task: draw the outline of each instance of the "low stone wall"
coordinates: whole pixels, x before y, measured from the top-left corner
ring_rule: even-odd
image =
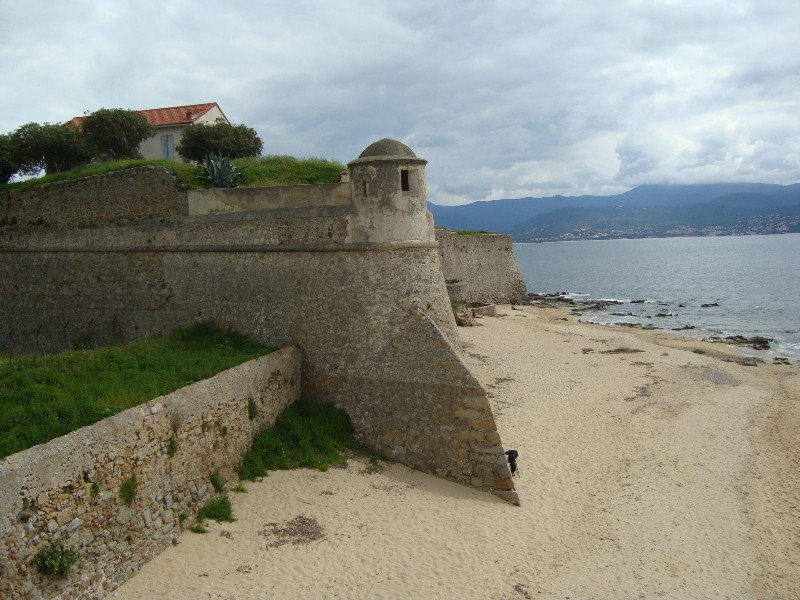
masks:
[[[462,301],[482,303],[523,303],[527,297],[526,287],[513,251],[511,236],[496,234],[461,235],[445,229],[436,229],[436,239],[439,244],[439,251],[443,274],[446,282],[451,301]]]
[[[216,469],[230,482],[255,433],[273,423],[279,411],[299,397],[301,352],[292,346],[248,362],[47,443],[10,456],[0,462],[0,598],[100,598],[118,586],[163,549],[187,526],[198,509],[215,495],[209,477]],[[55,542],[75,550],[80,558],[64,579],[41,575],[31,561],[35,553]],[[133,501],[128,506],[121,497],[120,486],[133,475],[138,483]],[[251,420],[249,406],[252,399],[258,412]]]
[[[158,218],[188,214],[187,192],[179,189],[173,175],[164,167],[145,166],[83,178],[34,186],[25,189],[0,192],[0,220],[8,221],[13,220],[19,224],[38,223],[43,225],[87,223],[123,219]]]

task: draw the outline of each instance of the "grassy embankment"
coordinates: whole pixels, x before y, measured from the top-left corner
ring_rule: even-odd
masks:
[[[235,159],[231,162],[240,170],[240,186],[247,187],[327,183],[337,183],[340,179],[340,173],[347,167],[335,161],[316,158],[299,159],[289,156],[272,156]],[[188,189],[200,189],[212,187],[200,174],[200,169],[194,165],[165,160],[118,160],[101,163],[83,165],[64,172],[18,182],[0,185],[0,191],[23,189],[37,185],[86,177],[148,165],[161,166],[167,168],[181,185]]]
[[[224,331],[209,323],[201,323],[188,329],[178,330],[166,337],[150,339],[142,342],[87,350],[79,350],[46,356],[27,356],[12,358],[0,358],[0,458],[50,440],[144,402],[268,353],[271,349],[235,332]]]

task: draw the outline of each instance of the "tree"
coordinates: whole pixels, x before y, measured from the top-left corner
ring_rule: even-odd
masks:
[[[0,184],[6,183],[17,171],[19,167],[18,166],[11,156],[11,150],[12,146],[11,141],[11,136],[7,134],[0,134]]]
[[[70,125],[28,123],[10,134],[10,148],[9,155],[12,162],[18,166],[17,171],[24,174],[35,174],[43,169],[49,174],[61,172],[90,161],[91,152],[81,131]]]
[[[142,141],[155,134],[156,128],[148,122],[146,118],[136,111],[120,109],[108,109],[102,108],[83,118],[81,127],[95,158],[110,159],[136,158],[141,156],[138,149]]]
[[[241,125],[234,126],[221,121],[211,125],[201,124],[190,125],[184,132],[181,141],[176,149],[180,155],[189,160],[200,162],[205,155],[213,153],[220,154],[232,159],[242,157],[259,155],[263,147],[263,143],[254,129]]]

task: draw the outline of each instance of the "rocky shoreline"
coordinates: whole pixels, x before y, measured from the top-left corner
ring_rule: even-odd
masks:
[[[694,331],[703,332],[696,324],[686,323],[677,327],[663,327],[650,323],[642,323],[638,320],[677,317],[678,314],[665,310],[670,305],[665,302],[654,302],[641,299],[633,299],[629,301],[610,300],[577,299],[565,292],[555,293],[528,293],[528,300],[531,305],[542,307],[569,309],[572,314],[580,317],[588,313],[598,313],[606,310],[606,315],[611,316],[638,319],[634,322],[624,321],[597,324],[615,325],[644,330],[661,330],[679,332]],[[704,341],[729,345],[764,352],[764,356],[751,357],[763,363],[769,357],[774,364],[792,364],[794,359],[779,354],[766,356],[766,351],[774,350],[773,343],[775,338],[759,335],[748,336],[737,333],[725,336],[710,333],[699,338]],[[625,311],[624,306],[654,304],[660,308],[654,315],[638,315],[630,310]],[[699,303],[698,308],[712,308],[720,306],[718,302]],[[609,311],[608,308],[620,306],[620,310]],[[687,304],[677,304],[678,308],[684,308]]]

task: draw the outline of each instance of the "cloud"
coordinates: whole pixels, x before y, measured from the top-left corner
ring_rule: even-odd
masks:
[[[429,200],[442,203],[459,203],[499,197],[617,192],[642,183],[752,180],[783,183],[800,181],[798,116],[800,105],[800,56],[796,51],[796,33],[800,28],[800,7],[795,0],[614,1],[538,2],[365,2],[268,4],[231,2],[222,10],[208,2],[109,2],[17,3],[0,0],[0,61],[4,85],[0,90],[0,131],[9,131],[28,121],[62,121],[100,106],[143,108],[217,100],[232,121],[250,124],[263,136],[266,152],[352,160],[371,142],[385,136],[401,139],[428,161]]]

